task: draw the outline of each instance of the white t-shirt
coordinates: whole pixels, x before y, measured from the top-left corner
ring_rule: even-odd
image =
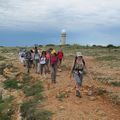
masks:
[[[46,62],[46,58],[45,57],[41,57],[40,62],[40,64],[45,64]]]

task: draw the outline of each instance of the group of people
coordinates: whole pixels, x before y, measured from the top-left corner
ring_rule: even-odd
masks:
[[[35,72],[42,75],[42,76],[46,78],[46,73],[51,73],[51,75],[52,83],[56,83],[56,79],[57,67],[60,67],[62,63],[62,60],[64,56],[64,54],[61,48],[57,53],[53,48],[49,48],[48,50],[44,51],[44,50],[42,51],[35,46],[35,48],[28,51],[26,50],[21,50],[19,53],[19,58],[20,60],[27,69],[28,74],[29,73],[31,68],[35,69]]]
[[[52,83],[56,83],[56,79],[57,67],[61,65],[63,57],[64,57],[63,51],[61,50],[60,49],[57,53],[53,48],[49,48],[48,50],[44,51],[41,52],[36,46],[33,50],[27,51],[23,50],[25,51],[19,53],[20,59],[20,60],[24,65],[25,66],[26,66],[28,74],[30,72],[30,68],[34,68],[36,73],[41,73],[39,74],[43,75],[43,73],[45,77],[47,72],[49,73],[49,72],[51,73],[51,77]],[[80,53],[82,52],[77,52],[74,59],[73,64],[71,68],[70,75],[70,79],[73,75],[74,81],[75,79],[76,91],[76,95],[77,97],[81,97],[80,88],[82,84],[83,79],[83,75],[85,68],[86,70],[86,65],[82,54]]]

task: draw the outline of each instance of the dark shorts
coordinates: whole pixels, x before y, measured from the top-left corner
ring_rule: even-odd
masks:
[[[30,63],[33,64],[33,60],[30,60]]]

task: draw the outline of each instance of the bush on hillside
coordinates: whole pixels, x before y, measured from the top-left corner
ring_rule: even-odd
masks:
[[[48,44],[45,46],[55,46],[55,44]]]

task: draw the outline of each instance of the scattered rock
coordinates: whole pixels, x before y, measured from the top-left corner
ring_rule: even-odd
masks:
[[[70,87],[66,89],[65,92],[70,93],[72,93],[73,89],[74,88]]]
[[[9,69],[10,68],[5,68],[3,74],[5,76],[9,78],[15,78],[18,74],[19,76],[20,72],[11,72],[11,68]]]
[[[65,96],[65,98],[68,98],[69,96],[70,95],[66,93]]]
[[[60,111],[61,110],[65,110],[66,109],[62,106],[59,106]]]
[[[93,91],[92,90],[88,90],[88,91],[87,95],[90,96],[94,95],[93,94]]]
[[[2,94],[2,100],[4,100],[10,97],[10,96],[7,91],[3,89]]]
[[[82,104],[82,101],[75,101],[75,104],[79,105]]]
[[[96,111],[97,115],[98,115],[102,117],[106,116],[106,113],[102,110],[99,109]]]
[[[114,81],[112,80],[108,80],[107,83],[110,84]]]
[[[60,72],[62,72],[62,70],[60,69],[57,70]]]
[[[0,82],[2,82],[6,81],[6,78],[2,75],[0,75]]]
[[[88,94],[88,90],[83,90],[83,93]]]
[[[91,101],[95,101],[97,98],[94,96],[90,96],[89,99]]]
[[[18,87],[22,87],[22,84],[20,83],[18,83]]]

